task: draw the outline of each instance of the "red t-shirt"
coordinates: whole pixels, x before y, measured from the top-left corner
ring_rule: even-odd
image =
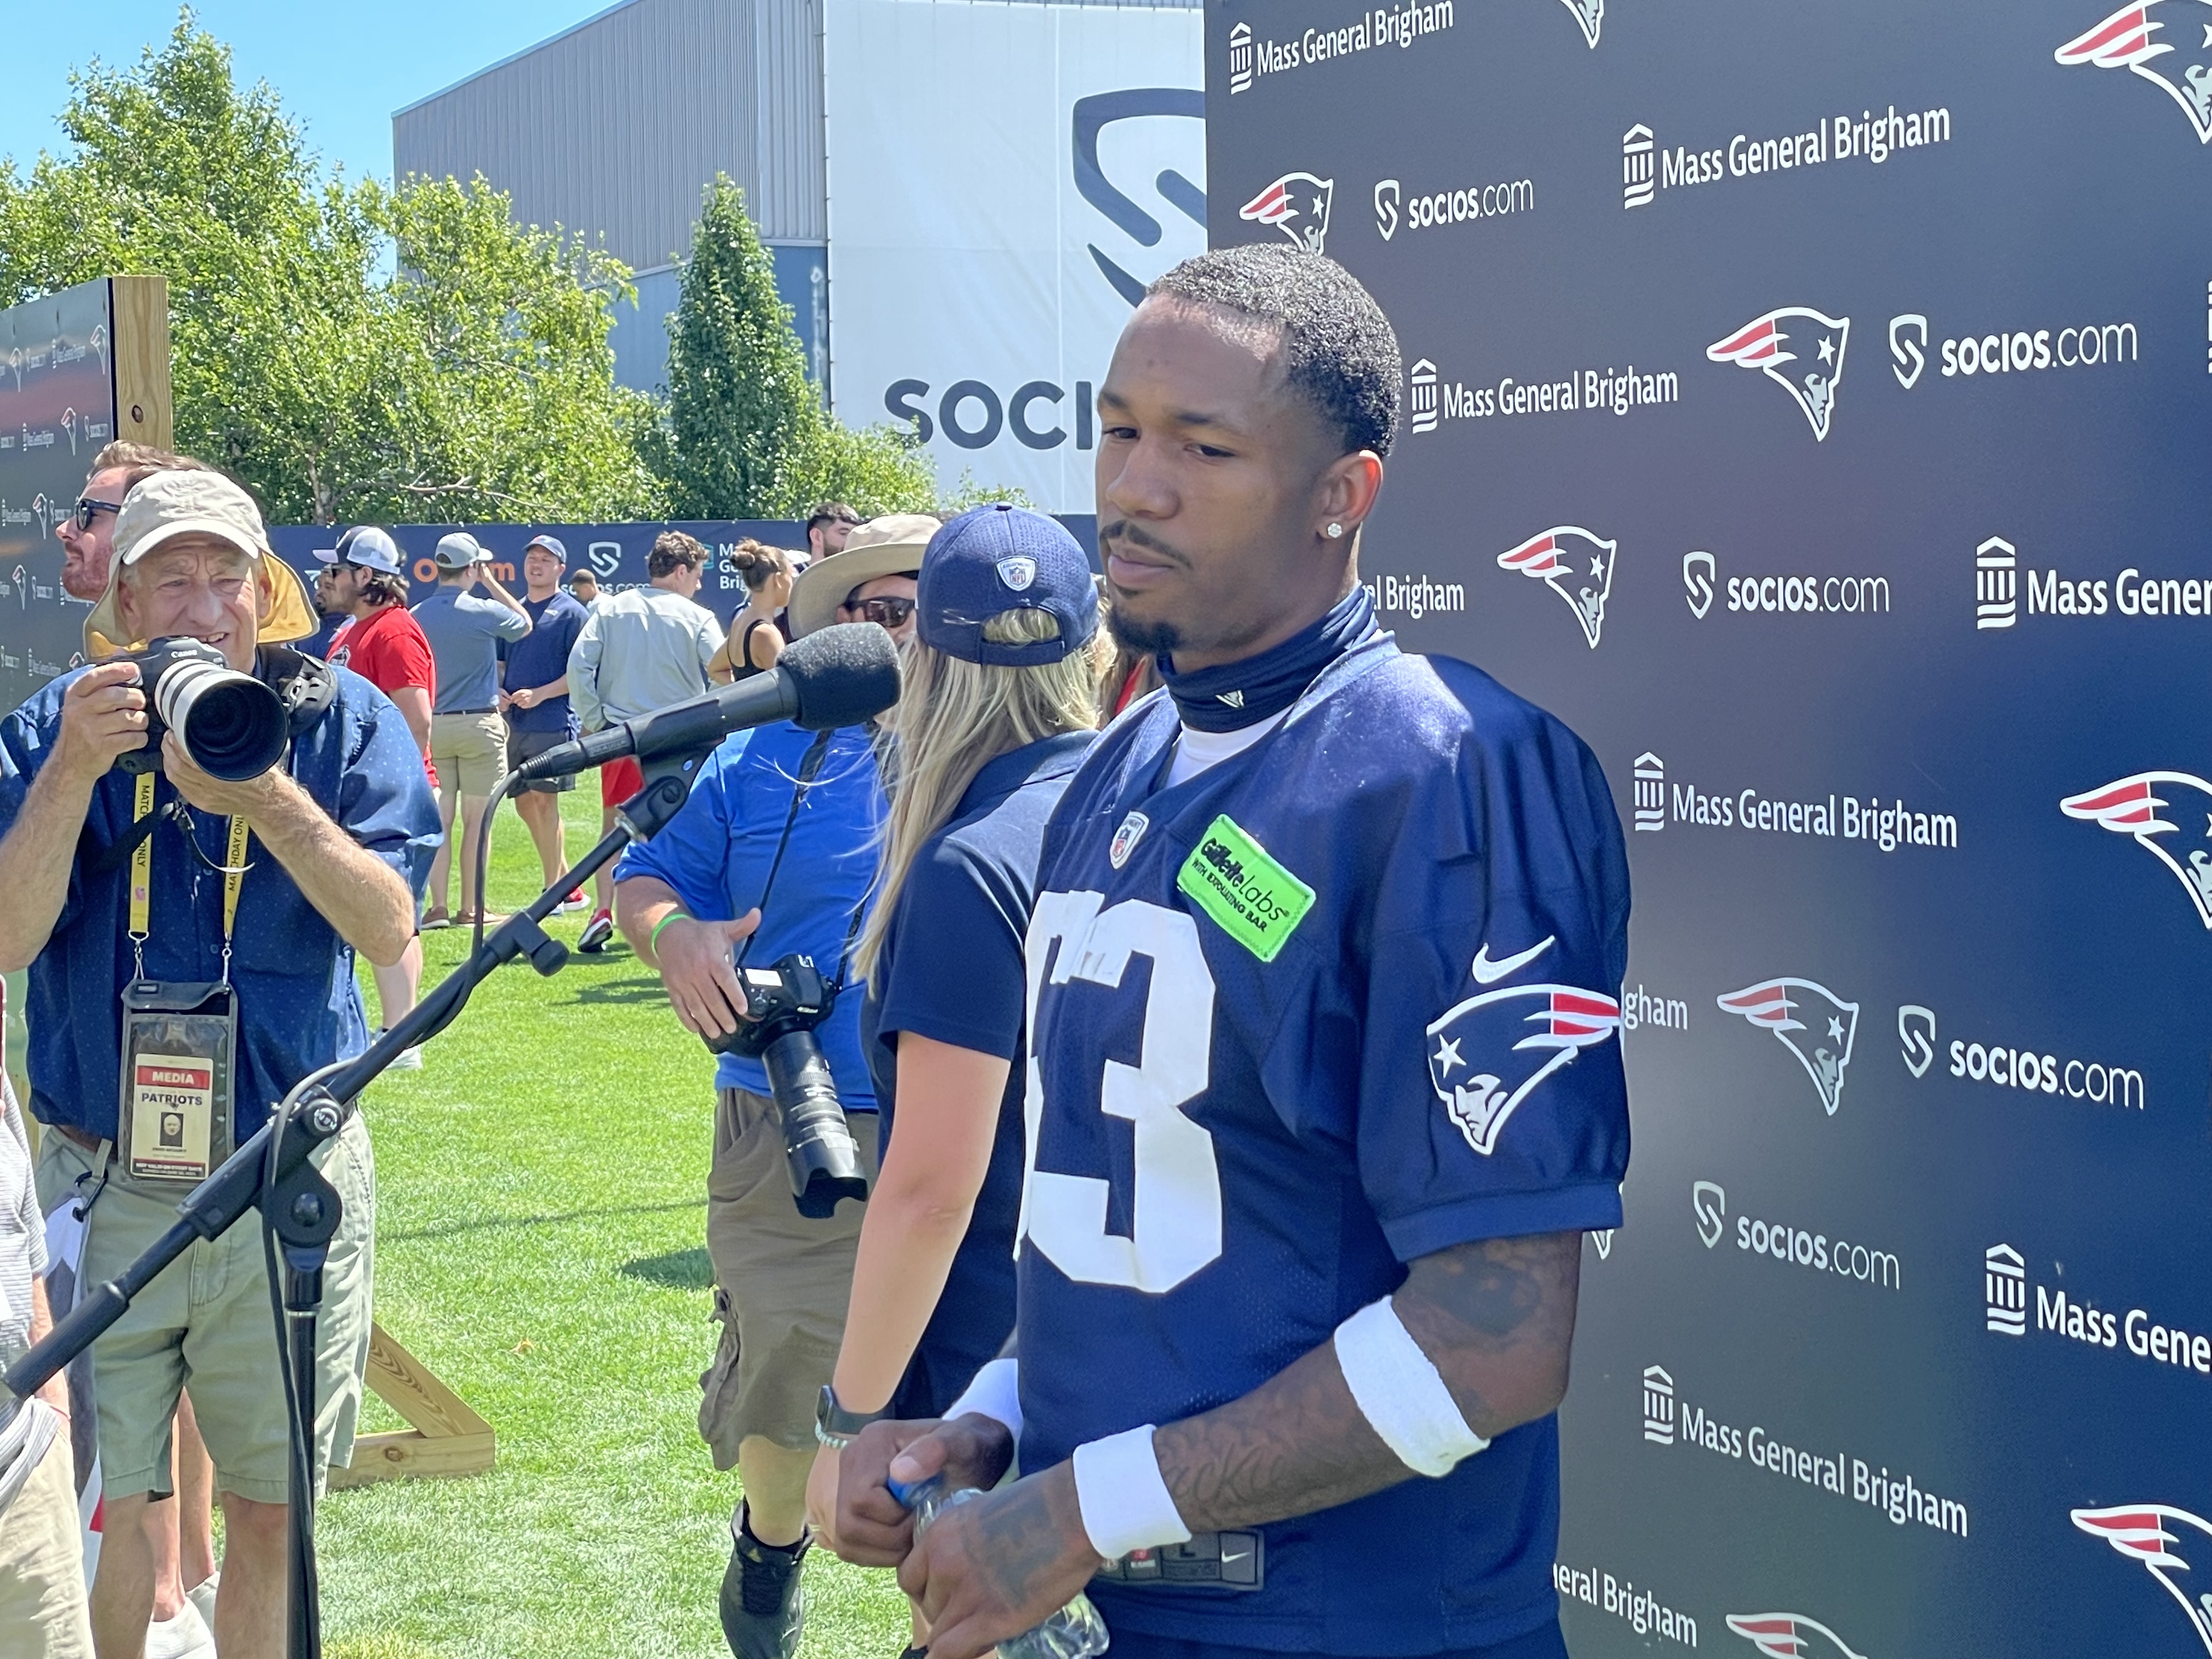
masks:
[[[407,687],[419,687],[435,703],[435,663],[422,629],[404,605],[390,605],[366,617],[348,619],[332,637],[327,659],[332,665],[348,667],[387,694]],[[435,769],[425,752],[426,774],[434,788],[438,781]]]

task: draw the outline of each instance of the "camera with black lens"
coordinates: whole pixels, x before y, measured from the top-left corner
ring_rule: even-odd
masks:
[[[158,769],[164,733],[174,729],[191,761],[214,779],[240,783],[264,775],[283,761],[290,736],[290,716],[279,693],[253,676],[232,669],[217,648],[188,636],[166,636],[152,641],[143,651],[116,659],[137,663],[147,702],[147,740],[142,748],[125,752],[115,763],[119,769],[137,775]]]
[[[811,1218],[827,1218],[842,1199],[866,1200],[867,1184],[829,1064],[815,1032],[833,1010],[838,989],[823,979],[810,957],[793,952],[767,968],[739,967],[738,977],[747,1000],[746,1018],[734,1034],[707,1039],[709,1049],[761,1060],[782,1120],[788,1174],[799,1211]]]

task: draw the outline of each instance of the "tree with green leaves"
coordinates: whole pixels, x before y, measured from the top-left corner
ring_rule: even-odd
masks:
[[[926,507],[935,499],[933,467],[918,444],[888,428],[852,429],[829,415],[805,375],[803,351],[775,286],[772,262],[744,209],[742,191],[724,175],[708,190],[681,280],[678,307],[670,319],[667,413],[647,448],[674,518],[720,519],[802,518],[816,501],[842,499],[866,514]]]
[[[125,70],[94,64],[75,75],[60,124],[74,153],[41,155],[26,176],[0,160],[0,306],[106,274],[158,273],[168,277],[177,446],[230,469],[255,491],[271,520],[592,519],[652,514],[659,492],[638,450],[654,418],[652,400],[615,384],[608,339],[615,299],[630,295],[627,268],[560,234],[514,224],[507,198],[483,182],[404,180],[396,189],[325,175],[270,88],[236,86],[229,52],[185,11],[167,43]]]

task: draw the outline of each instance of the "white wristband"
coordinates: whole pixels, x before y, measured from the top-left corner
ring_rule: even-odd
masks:
[[[1076,1447],[1072,1460],[1081,1518],[1091,1546],[1105,1560],[1115,1560],[1133,1551],[1188,1540],[1192,1534],[1178,1512],[1160,1472],[1153,1442],[1155,1425],[1146,1425]]]
[[[1023,1419],[1018,1389],[1018,1357],[1007,1356],[992,1359],[979,1370],[968,1386],[944,1413],[945,1421],[972,1413],[999,1421],[1018,1440],[1022,1431]]]
[[[1335,1330],[1334,1346],[1344,1378],[1360,1411],[1386,1444],[1409,1468],[1430,1477],[1440,1476],[1489,1443],[1470,1428],[1432,1362],[1407,1331],[1387,1296],[1350,1316]]]

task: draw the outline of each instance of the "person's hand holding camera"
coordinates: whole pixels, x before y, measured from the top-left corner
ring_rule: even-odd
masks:
[[[120,755],[143,747],[148,726],[147,697],[140,684],[137,664],[129,661],[113,661],[95,665],[70,686],[64,696],[61,723],[52,764],[88,789],[108,771]]]
[[[247,781],[225,781],[211,776],[195,762],[179,733],[173,728],[164,734],[161,749],[163,772],[179,796],[191,807],[211,815],[240,817],[256,822],[264,821],[276,807],[278,795],[293,786],[281,765]]]
[[[737,977],[733,962],[734,947],[759,927],[760,913],[757,908],[737,921],[708,922],[675,913],[659,922],[650,941],[671,1003],[680,1022],[696,1036],[709,1039],[735,1033],[749,1004]]]

